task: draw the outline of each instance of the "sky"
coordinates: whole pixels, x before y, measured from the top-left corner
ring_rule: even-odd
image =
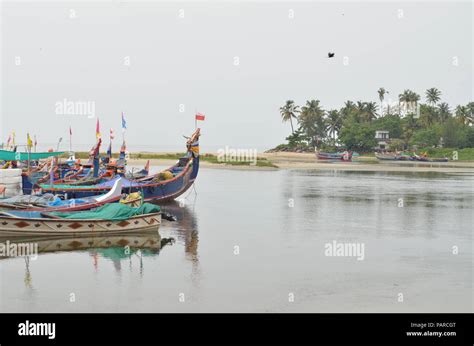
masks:
[[[94,144],[96,122],[99,117],[103,138],[107,144],[109,129],[113,128],[116,135],[114,147],[119,148],[121,138],[121,113],[124,112],[128,128],[125,134],[130,151],[175,151],[184,149],[184,135],[190,135],[195,128],[194,115],[197,111],[206,114],[206,120],[198,124],[202,128],[201,151],[214,152],[221,148],[256,149],[260,152],[282,143],[291,130],[289,123],[282,123],[278,108],[290,99],[300,106],[310,99],[319,99],[325,109],[340,108],[346,100],[378,101],[377,91],[381,86],[389,91],[388,100],[394,102],[404,89],[411,89],[424,96],[426,88],[436,87],[442,91],[442,100],[453,106],[473,101],[473,2],[352,2],[218,1],[89,1],[19,2],[3,1],[1,5],[1,63],[0,142],[4,142],[12,131],[16,132],[17,142],[26,144],[26,133],[38,136],[38,149],[47,149],[63,137],[62,149],[68,149],[70,125],[73,133],[72,142],[74,150],[86,150]],[[93,116],[75,108],[75,114],[64,114],[57,106],[65,101],[86,102],[95,107]],[[328,59],[327,52],[335,52],[335,58]]]

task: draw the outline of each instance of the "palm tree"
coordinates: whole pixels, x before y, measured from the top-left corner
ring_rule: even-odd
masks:
[[[403,103],[405,107],[405,111],[407,112],[409,111],[413,111],[413,109],[417,109],[417,105],[419,100],[420,100],[420,96],[414,92],[408,89],[405,89],[403,93],[399,95],[399,108],[401,108],[401,104]]]
[[[352,112],[356,121],[359,122],[365,119],[366,105],[366,103],[362,101],[357,101],[356,104],[354,104],[353,112]]]
[[[294,133],[294,129],[293,127],[292,120],[293,118],[297,119],[297,115],[296,114],[300,112],[299,110],[299,106],[295,105],[293,100],[288,100],[284,106],[280,107],[280,112],[282,119],[283,122],[288,122],[289,120],[291,127],[292,131],[292,135]]]
[[[458,105],[455,111],[456,117],[461,124],[469,125],[473,123],[473,118],[472,114],[467,106],[464,106]]]
[[[365,105],[365,111],[364,113],[365,121],[369,122],[374,119],[376,118],[377,106],[375,102],[366,102]]]
[[[444,123],[450,116],[451,115],[449,105],[445,102],[438,105],[438,113],[439,121],[442,123]]]
[[[410,90],[406,90],[401,94],[399,94],[399,116],[402,106],[401,107],[402,103],[404,105],[406,112],[407,110],[407,106],[410,99]]]
[[[310,139],[312,145],[315,146],[319,140],[325,137],[326,133],[325,129],[324,112],[320,105],[320,100],[312,100],[306,102],[306,105],[302,107],[300,115],[298,119],[300,126],[305,133]]]
[[[339,114],[341,118],[341,123],[346,119],[354,115],[355,111],[355,103],[349,100],[345,102],[343,107],[339,110]]]
[[[332,138],[335,143],[336,132],[337,134],[340,130],[342,126],[342,119],[340,113],[336,110],[332,110],[327,113],[326,124],[326,130]]]
[[[440,97],[442,92],[435,88],[431,88],[426,90],[426,98],[428,103],[433,106],[441,99]]]
[[[382,87],[378,89],[378,94],[380,102],[380,115],[383,116],[383,103],[385,95],[389,93],[387,90]]]

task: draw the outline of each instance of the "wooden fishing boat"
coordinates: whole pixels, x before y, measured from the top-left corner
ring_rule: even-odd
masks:
[[[153,231],[157,233],[161,220],[161,212],[158,206],[153,206],[149,204],[145,204],[138,208],[134,208],[118,203],[108,204],[89,212],[64,213],[54,212],[0,211],[0,236],[7,236],[11,237],[20,236],[62,236],[113,235],[135,232]],[[114,217],[109,217],[112,211]],[[148,213],[147,210],[154,210]],[[130,208],[126,210],[122,208]],[[126,211],[130,213],[122,213]],[[135,215],[130,217],[127,215]]]
[[[379,153],[375,153],[375,157],[379,160],[384,161],[406,161],[410,160],[410,156],[392,153],[385,153],[383,154]]]
[[[426,154],[422,155],[420,155],[415,154],[409,158],[411,161],[426,162],[447,162],[450,160],[447,158],[429,158]]]
[[[197,129],[190,138],[186,141],[187,151],[184,157],[180,158],[177,163],[166,170],[157,174],[134,180],[123,178],[122,191],[128,193],[137,192],[141,192],[145,201],[161,202],[174,199],[178,197],[188,190],[192,185],[197,177],[199,169],[199,145],[200,129]],[[73,186],[65,184],[55,184],[51,185],[41,184],[39,186],[43,192],[66,195],[70,198],[82,198],[105,193],[110,190],[118,177],[100,184],[83,186]],[[161,173],[169,172],[168,177]]]
[[[319,152],[319,150],[316,154],[318,160],[323,160],[344,161],[348,161],[346,162],[352,161],[352,152],[348,151],[337,153],[331,153]]]
[[[111,190],[104,194],[80,199],[67,199],[63,201],[58,200],[58,196],[54,202],[43,202],[39,196],[24,195],[13,198],[0,199],[0,209],[12,209],[26,211],[79,211],[88,210],[99,207],[106,204],[119,201],[123,195],[122,192],[122,185],[123,179],[117,179],[114,184]],[[133,202],[138,201],[135,198]]]

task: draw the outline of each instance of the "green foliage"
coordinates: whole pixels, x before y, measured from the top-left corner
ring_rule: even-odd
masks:
[[[387,115],[377,119],[372,122],[374,131],[380,130],[384,130],[389,131],[390,138],[400,138],[402,134],[402,119],[397,115]]]
[[[438,127],[432,127],[427,129],[421,129],[415,132],[411,140],[411,144],[416,145],[420,147],[431,147],[436,146],[440,143],[441,133],[441,129]]]
[[[318,141],[325,139],[327,135],[326,130],[326,126],[324,116],[324,110],[321,108],[319,100],[306,101],[306,105],[302,107],[298,122],[302,131],[308,139],[310,145],[314,147],[318,145]]]
[[[340,141],[350,150],[360,151],[362,152],[366,151],[370,151],[376,146],[377,142],[375,139],[375,131],[372,127],[370,123],[358,123],[352,119],[348,119],[344,121],[343,126],[340,133]]]
[[[405,149],[405,142],[401,139],[394,139],[390,141],[389,146],[389,150],[394,151],[400,151]]]
[[[452,108],[445,102],[441,101],[441,91],[436,88],[427,89],[425,94],[426,104],[420,104],[420,95],[408,88],[398,95],[399,105],[391,108],[387,106],[386,111],[382,112],[384,98],[389,92],[382,87],[377,91],[380,107],[375,102],[359,101],[355,102],[348,100],[339,110],[335,109],[326,111],[322,108],[319,100],[309,100],[300,110],[290,99],[280,110],[283,121],[291,121],[294,117],[299,125],[299,129],[295,132],[292,125],[292,135],[287,137],[288,144],[277,147],[283,150],[310,150],[316,146],[320,148],[332,148],[344,145],[353,150],[371,152],[377,143],[374,137],[377,130],[389,131],[390,140],[392,149],[401,149],[411,145],[433,147],[440,145],[461,148],[474,147],[474,102]],[[416,115],[419,109],[419,117]]]
[[[304,149],[308,147],[308,142],[307,144],[308,139],[306,135],[303,132],[302,128],[300,127],[294,132],[285,139],[288,141],[287,149],[288,148],[292,150],[299,149]]]
[[[473,134],[473,128],[458,121],[458,119],[450,118],[445,123],[442,128],[442,135],[445,147],[454,147],[461,148],[470,147],[474,146],[472,139],[474,135]]]

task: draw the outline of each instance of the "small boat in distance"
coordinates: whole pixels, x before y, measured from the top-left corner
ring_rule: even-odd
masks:
[[[406,161],[410,160],[410,156],[396,153],[377,153],[376,151],[375,156],[378,160],[385,161]]]
[[[334,153],[328,153],[317,151],[316,154],[318,160],[325,160],[340,161],[344,161],[348,162],[352,161],[352,153],[351,151],[347,151]]]
[[[428,158],[426,153],[425,153],[421,155],[417,155],[415,152],[413,155],[409,155],[401,153],[396,152],[394,153],[377,153],[376,151],[375,156],[376,158],[381,161],[408,161],[431,162],[447,162],[450,160],[447,158]]]

